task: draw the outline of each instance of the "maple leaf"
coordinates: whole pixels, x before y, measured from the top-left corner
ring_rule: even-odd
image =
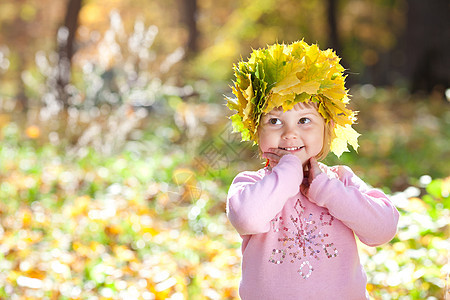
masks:
[[[288,75],[274,86],[272,89],[273,94],[274,93],[278,93],[282,95],[286,95],[290,92],[281,93],[284,91],[288,90],[292,87],[296,85],[300,82],[298,77],[297,76],[298,73],[302,71],[305,67],[301,63],[293,61],[289,63],[287,68],[291,69]]]
[[[285,78],[289,70],[286,67],[288,59],[287,55],[284,52],[284,45],[276,44],[267,50],[266,51],[266,57],[261,61],[264,65],[264,69],[266,70],[267,78],[269,85],[275,84]]]
[[[336,138],[332,141],[331,145],[331,149],[339,158],[343,152],[349,152],[347,145],[347,141],[357,152],[358,144],[357,138],[361,135],[353,129],[349,124],[342,126],[336,123],[334,131]]]
[[[295,98],[295,94],[292,93],[288,95],[283,95],[276,93],[277,94],[273,93],[269,95],[269,100],[267,106],[264,110],[264,113],[268,113],[269,112],[273,109],[277,107],[284,106],[282,105],[286,102],[284,101],[293,101]]]
[[[316,81],[310,81],[308,82],[303,82],[299,83],[288,90],[289,93],[293,93],[297,94],[306,93],[311,95],[316,94],[320,87],[320,83]]]
[[[244,96],[241,90],[241,89],[233,87],[232,88],[233,93],[237,98],[238,102],[233,101],[238,108],[233,108],[238,111],[239,111],[239,107],[245,107],[247,101]],[[230,103],[230,101],[227,102]],[[228,99],[231,100],[233,99]]]

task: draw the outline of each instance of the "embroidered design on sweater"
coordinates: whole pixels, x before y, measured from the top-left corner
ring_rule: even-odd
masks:
[[[329,212],[322,212],[317,220],[311,213],[306,216],[304,207],[299,198],[294,207],[297,215],[290,215],[290,220],[284,220],[281,216],[272,220],[272,230],[280,235],[278,239],[280,245],[280,249],[273,249],[269,262],[276,264],[282,264],[287,259],[292,263],[301,262],[297,271],[303,279],[308,279],[314,270],[313,265],[313,260],[320,260],[321,257],[332,258],[337,256],[338,252],[333,243],[326,243],[325,239],[329,236],[324,230],[326,226],[331,226],[333,222],[334,218]]]

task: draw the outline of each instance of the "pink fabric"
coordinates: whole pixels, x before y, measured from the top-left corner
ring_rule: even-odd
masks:
[[[371,246],[381,245],[391,240],[396,233],[399,214],[386,195],[380,191],[369,188],[346,166],[327,167],[321,163],[320,167],[324,171],[311,184],[308,197],[301,195],[299,187],[303,179],[302,163],[295,155],[284,155],[272,172],[265,168],[255,172],[247,171],[237,175],[228,191],[227,210],[228,218],[242,238],[242,276],[239,292],[242,299],[367,299],[366,286],[366,275],[360,263],[356,244],[355,235],[364,243]]]

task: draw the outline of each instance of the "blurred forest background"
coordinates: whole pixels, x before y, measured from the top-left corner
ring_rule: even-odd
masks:
[[[205,0],[39,0],[2,0],[0,4],[0,299],[236,299],[240,273],[240,239],[225,218],[225,203],[228,186],[239,171],[260,168],[263,163],[252,144],[239,143],[240,137],[231,132],[224,96],[230,94],[233,64],[253,50],[273,43],[300,40],[335,49],[347,71],[353,109],[360,111],[356,128],[361,134],[359,151],[344,153],[339,159],[330,155],[325,162],[329,164],[347,164],[367,182],[389,194],[402,214],[397,237],[386,246],[371,248],[361,245],[361,258],[368,273],[368,289],[374,299],[449,299],[450,173],[450,3],[445,0],[278,0],[243,1]]]

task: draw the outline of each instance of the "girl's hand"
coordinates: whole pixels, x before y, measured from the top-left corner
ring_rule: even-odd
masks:
[[[281,158],[282,157],[287,154],[292,154],[291,152],[286,150],[275,148],[271,148],[267,150],[269,151],[262,154],[262,157],[268,159],[269,161],[270,167],[272,168],[276,166]],[[303,165],[303,160],[302,163]]]
[[[316,159],[316,158],[312,157],[309,161],[304,168],[304,178],[302,183],[300,187],[300,191],[301,191],[303,195],[307,196],[309,189],[310,186],[312,182],[316,177],[322,173],[322,172]]]

